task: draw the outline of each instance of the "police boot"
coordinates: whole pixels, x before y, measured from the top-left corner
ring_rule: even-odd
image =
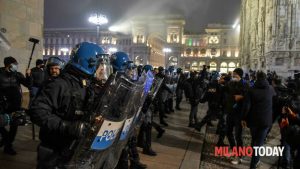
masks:
[[[196,123],[195,126],[195,130],[199,131],[200,132],[202,127],[203,127],[205,123],[201,122],[200,123]]]
[[[139,162],[133,162],[132,164],[131,162],[130,169],[146,169],[147,167],[148,166],[144,164]]]
[[[160,124],[165,125],[163,126],[167,126],[169,125],[165,122],[166,121],[162,119],[161,121],[160,119]]]
[[[183,110],[178,106],[180,105],[176,105],[175,109],[178,110]]]
[[[161,128],[158,132],[157,137],[157,138],[161,138],[165,132],[165,130]]]
[[[151,156],[155,156],[158,154],[155,152],[150,148],[148,149],[143,149],[143,154],[145,154]]]

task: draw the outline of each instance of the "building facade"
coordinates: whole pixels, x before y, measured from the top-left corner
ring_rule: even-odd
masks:
[[[51,56],[56,56],[61,58],[66,61],[70,59],[70,55],[73,47],[77,44],[81,42],[86,42],[84,41],[96,43],[102,46],[107,53],[111,53],[117,49],[117,34],[109,31],[101,31],[99,34],[96,29],[82,28],[57,28],[53,29],[45,29],[44,34],[44,47],[43,52],[44,60]],[[118,48],[123,51],[130,52],[125,48],[127,44],[124,41],[125,35],[124,37],[118,36],[120,43],[122,42],[122,48]],[[127,45],[130,46],[131,42]],[[97,37],[97,33],[99,35],[99,37]]]
[[[245,69],[255,69],[275,71],[280,75],[285,77],[294,75],[295,70],[299,70],[300,66],[300,0],[261,0],[257,1],[249,0],[243,0],[241,7],[241,34],[240,38],[241,63]]]
[[[155,67],[162,66],[166,67],[170,66],[181,67],[187,70],[198,70],[202,69],[202,65],[210,65],[212,70],[217,70],[223,72],[231,71],[239,65],[239,51],[238,47],[239,33],[236,28],[229,26],[217,24],[208,25],[204,33],[194,35],[184,34],[184,29],[185,21],[181,16],[173,15],[168,16],[157,16],[139,17],[135,18],[131,21],[130,34],[124,34],[102,30],[100,31],[98,39],[96,29],[46,29],[44,34],[45,38],[44,49],[43,53],[46,59],[50,56],[58,56],[68,60],[72,47],[79,42],[88,41],[96,43],[100,45],[110,54],[112,49],[127,52],[136,65],[141,65],[150,64]]]
[[[27,0],[21,1],[5,0],[1,0],[0,3],[0,66],[3,67],[3,58],[9,56],[15,57],[19,64],[19,71],[24,73],[29,61],[29,57],[32,49],[33,43],[29,42],[29,38],[35,38],[41,41],[36,45],[32,63],[31,67],[35,66],[34,60],[38,58],[42,58],[43,40],[44,14],[44,0]]]
[[[184,35],[183,42],[182,40],[183,48],[181,59],[181,66],[188,70],[201,70],[203,65],[209,65],[211,70],[216,70],[226,74],[229,71],[233,71],[235,68],[240,66],[239,49],[239,27],[232,28],[234,27],[227,25],[213,24],[209,24],[206,28],[204,33],[199,34],[195,35]]]

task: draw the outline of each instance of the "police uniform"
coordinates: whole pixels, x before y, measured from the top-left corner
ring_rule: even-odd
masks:
[[[32,122],[40,126],[40,135],[39,135],[41,142],[38,148],[38,168],[47,169],[63,166],[70,158],[72,153],[71,144],[78,138],[77,127],[79,127],[81,119],[88,107],[86,105],[92,95],[88,87],[88,80],[81,78],[67,72],[66,73],[50,82],[43,88],[32,103],[30,110],[30,114]]]

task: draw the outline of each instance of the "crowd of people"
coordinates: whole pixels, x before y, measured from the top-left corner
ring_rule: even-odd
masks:
[[[251,146],[263,146],[274,122],[278,122],[281,135],[281,144],[285,147],[283,156],[280,161],[281,168],[289,168],[292,164],[294,168],[300,168],[300,119],[299,115],[300,107],[300,78],[298,73],[294,79],[290,78],[284,82],[275,72],[250,71],[246,73],[240,68],[236,68],[233,72],[225,73],[220,73],[216,71],[209,71],[210,67],[204,65],[201,71],[184,72],[183,69],[171,66],[167,68],[162,67],[154,68],[150,65],[134,65],[127,54],[123,52],[116,52],[109,57],[100,46],[92,43],[84,42],[77,45],[72,52],[70,61],[66,63],[58,57],[51,57],[45,62],[41,59],[36,60],[36,67],[26,70],[25,76],[18,71],[18,63],[16,59],[10,56],[4,58],[4,67],[0,69],[0,129],[1,139],[0,146],[4,146],[4,153],[11,155],[17,155],[13,143],[19,126],[26,122],[25,114],[20,114],[22,98],[21,84],[30,90],[30,103],[27,111],[32,122],[40,127],[40,143],[37,149],[38,154],[37,163],[37,169],[43,169],[64,168],[72,158],[74,152],[72,150],[73,140],[80,139],[86,136],[87,131],[93,130],[91,124],[86,121],[86,114],[103,95],[107,86],[108,78],[112,73],[116,76],[124,76],[134,84],[142,77],[142,73],[152,72],[159,86],[154,95],[148,94],[141,106],[142,117],[136,125],[139,131],[130,135],[121,151],[119,159],[114,167],[121,169],[142,169],[148,167],[140,162],[137,146],[143,148],[143,153],[152,156],[157,156],[156,152],[151,148],[152,126],[157,130],[157,138],[161,138],[166,131],[162,128],[168,126],[167,117],[176,110],[181,110],[181,103],[184,95],[190,105],[189,123],[187,126],[200,131],[205,124],[212,126],[212,121],[218,119],[217,133],[219,138],[215,146],[226,146],[224,141],[227,136],[231,149],[244,146],[242,135],[245,127],[250,128],[252,140]],[[197,114],[199,105],[207,102],[208,108],[205,117],[199,121]],[[250,165],[250,169],[258,167],[261,157],[253,155]],[[231,164],[238,164],[244,161],[242,156],[231,159]],[[153,117],[158,111],[159,123],[154,122]],[[109,164],[103,163],[98,167],[107,168]]]
[[[284,146],[284,153],[279,162],[282,168],[292,168],[290,167],[299,168],[300,152],[300,131],[299,115],[300,107],[300,95],[299,91],[300,87],[300,81],[299,74],[295,74],[295,79],[289,78],[285,81],[275,74],[277,72],[250,71],[246,73],[240,68],[236,68],[233,72],[225,73],[220,73],[216,71],[209,71],[209,67],[204,65],[202,71],[198,72],[193,71],[186,74],[186,80],[182,82],[182,89],[188,99],[191,107],[188,127],[195,128],[198,132],[205,124],[212,126],[211,121],[218,119],[217,131],[218,139],[216,146],[227,146],[223,141],[227,137],[231,150],[235,147],[239,148],[244,146],[242,134],[246,127],[250,128],[251,138],[251,146],[263,146],[271,129],[273,124],[277,121],[279,125],[281,134],[281,145]],[[204,118],[199,122],[197,116],[198,104],[208,102],[208,109]],[[260,163],[260,157],[253,154],[250,164],[250,168],[257,168]],[[230,162],[235,165],[245,162],[244,157],[233,157]]]

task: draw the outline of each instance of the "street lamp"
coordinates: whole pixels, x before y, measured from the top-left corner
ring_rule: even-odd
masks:
[[[163,52],[165,53],[165,65],[166,69],[168,65],[168,61],[167,54],[173,51],[169,48],[163,48]]]
[[[106,16],[102,14],[98,13],[94,13],[96,14],[93,14],[89,17],[88,21],[91,23],[96,25],[97,29],[97,45],[100,39],[99,35],[100,27],[100,26],[104,25],[108,23],[108,20]]]

